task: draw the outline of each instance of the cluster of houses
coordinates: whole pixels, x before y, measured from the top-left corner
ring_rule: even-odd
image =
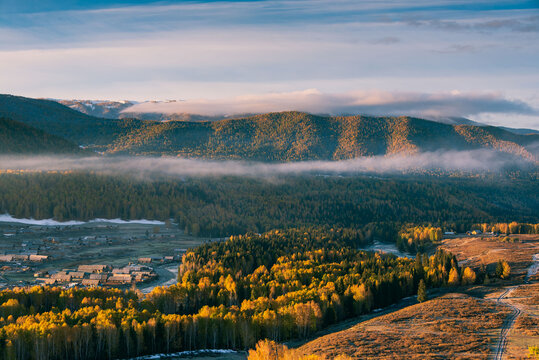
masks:
[[[498,236],[499,234],[495,232],[483,232],[480,230],[476,229],[465,232],[468,235],[477,235],[494,236]]]
[[[8,254],[0,255],[0,262],[18,262],[22,261],[41,262],[46,260],[50,257],[47,255],[40,255],[33,253],[17,253],[13,254]]]
[[[20,245],[9,242],[2,242],[1,247],[2,247],[0,255],[0,263],[5,262],[7,263],[12,262],[41,262],[49,259],[49,256],[41,253],[45,249],[40,244],[34,241],[23,241]],[[3,236],[9,236],[16,233],[14,232],[6,232]]]
[[[494,236],[498,236],[498,234],[493,232],[487,232],[483,233],[481,230],[477,229],[473,229],[473,230],[466,231],[466,235],[470,236],[471,235],[479,235]],[[447,231],[443,233],[446,236],[452,236],[459,235],[454,231]]]
[[[119,268],[114,268],[109,265],[79,265],[77,269],[66,269],[56,272],[38,272],[34,274],[36,282],[48,285],[66,285],[75,286],[79,285],[91,287],[94,286],[114,286],[137,283],[148,281],[155,279],[157,275],[152,268],[144,265],[129,265]]]
[[[142,257],[138,258],[138,263],[143,264],[148,264],[152,263],[156,264],[163,263],[167,263],[175,261],[179,261],[181,259],[181,255],[176,255],[174,256],[153,257]]]

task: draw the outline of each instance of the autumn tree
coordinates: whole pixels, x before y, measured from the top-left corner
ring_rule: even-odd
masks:
[[[449,273],[448,284],[448,285],[453,286],[458,286],[459,284],[459,277],[458,270],[454,267],[452,267]]]
[[[502,278],[500,279],[505,279],[509,278],[511,271],[511,269],[507,261],[503,260],[500,259],[497,264],[495,272],[497,277]]]
[[[471,268],[467,267],[466,267],[463,272],[462,279],[462,285],[470,285],[475,283],[476,281],[476,273]]]

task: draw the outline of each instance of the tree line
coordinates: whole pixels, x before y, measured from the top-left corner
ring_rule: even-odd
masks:
[[[81,172],[65,173],[5,173],[0,173],[0,213],[8,213],[17,218],[53,218],[60,221],[105,218],[174,220],[187,233],[197,236],[221,237],[252,232],[260,233],[271,230],[304,226],[329,226],[361,229],[363,238],[370,239],[375,235],[382,240],[395,241],[401,228],[410,224],[422,225],[463,232],[480,223],[506,223],[514,220],[520,223],[539,223],[539,197],[534,180],[476,179],[472,178],[444,179],[433,177],[390,177],[382,179],[365,176],[344,177],[292,176],[275,179],[266,179],[254,177],[229,177],[143,180],[131,177],[112,176]],[[418,244],[410,247],[415,251],[422,246]]]

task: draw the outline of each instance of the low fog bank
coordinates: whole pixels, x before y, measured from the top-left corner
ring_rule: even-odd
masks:
[[[307,161],[284,163],[271,163],[240,161],[223,161],[177,158],[178,157],[96,157],[24,156],[0,156],[0,171],[12,170],[35,171],[89,171],[110,174],[120,174],[141,177],[170,176],[175,177],[198,176],[232,176],[271,177],[281,175],[322,174],[356,174],[367,173],[396,174],[427,171],[452,171],[475,172],[498,171],[508,167],[522,166],[529,167],[535,165],[517,157],[490,150],[481,149],[470,151],[444,151],[419,153],[414,155],[395,155],[364,157],[339,161]]]

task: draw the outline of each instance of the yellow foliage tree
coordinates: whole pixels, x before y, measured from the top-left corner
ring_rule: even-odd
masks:
[[[448,285],[453,286],[458,286],[459,284],[459,275],[457,269],[453,267],[450,271],[448,281]]]
[[[293,349],[290,349],[286,346],[267,339],[265,340],[260,340],[256,345],[255,349],[249,350],[248,356],[248,360],[320,360],[320,357],[316,355],[302,355],[297,351]],[[351,359],[350,357],[343,355],[335,357],[335,360],[347,360]]]
[[[529,352],[528,357],[534,359],[539,360],[539,346],[531,346],[527,349],[529,349]]]
[[[476,280],[476,273],[471,268],[467,267],[464,270],[462,277],[462,285],[467,285],[474,284]]]

